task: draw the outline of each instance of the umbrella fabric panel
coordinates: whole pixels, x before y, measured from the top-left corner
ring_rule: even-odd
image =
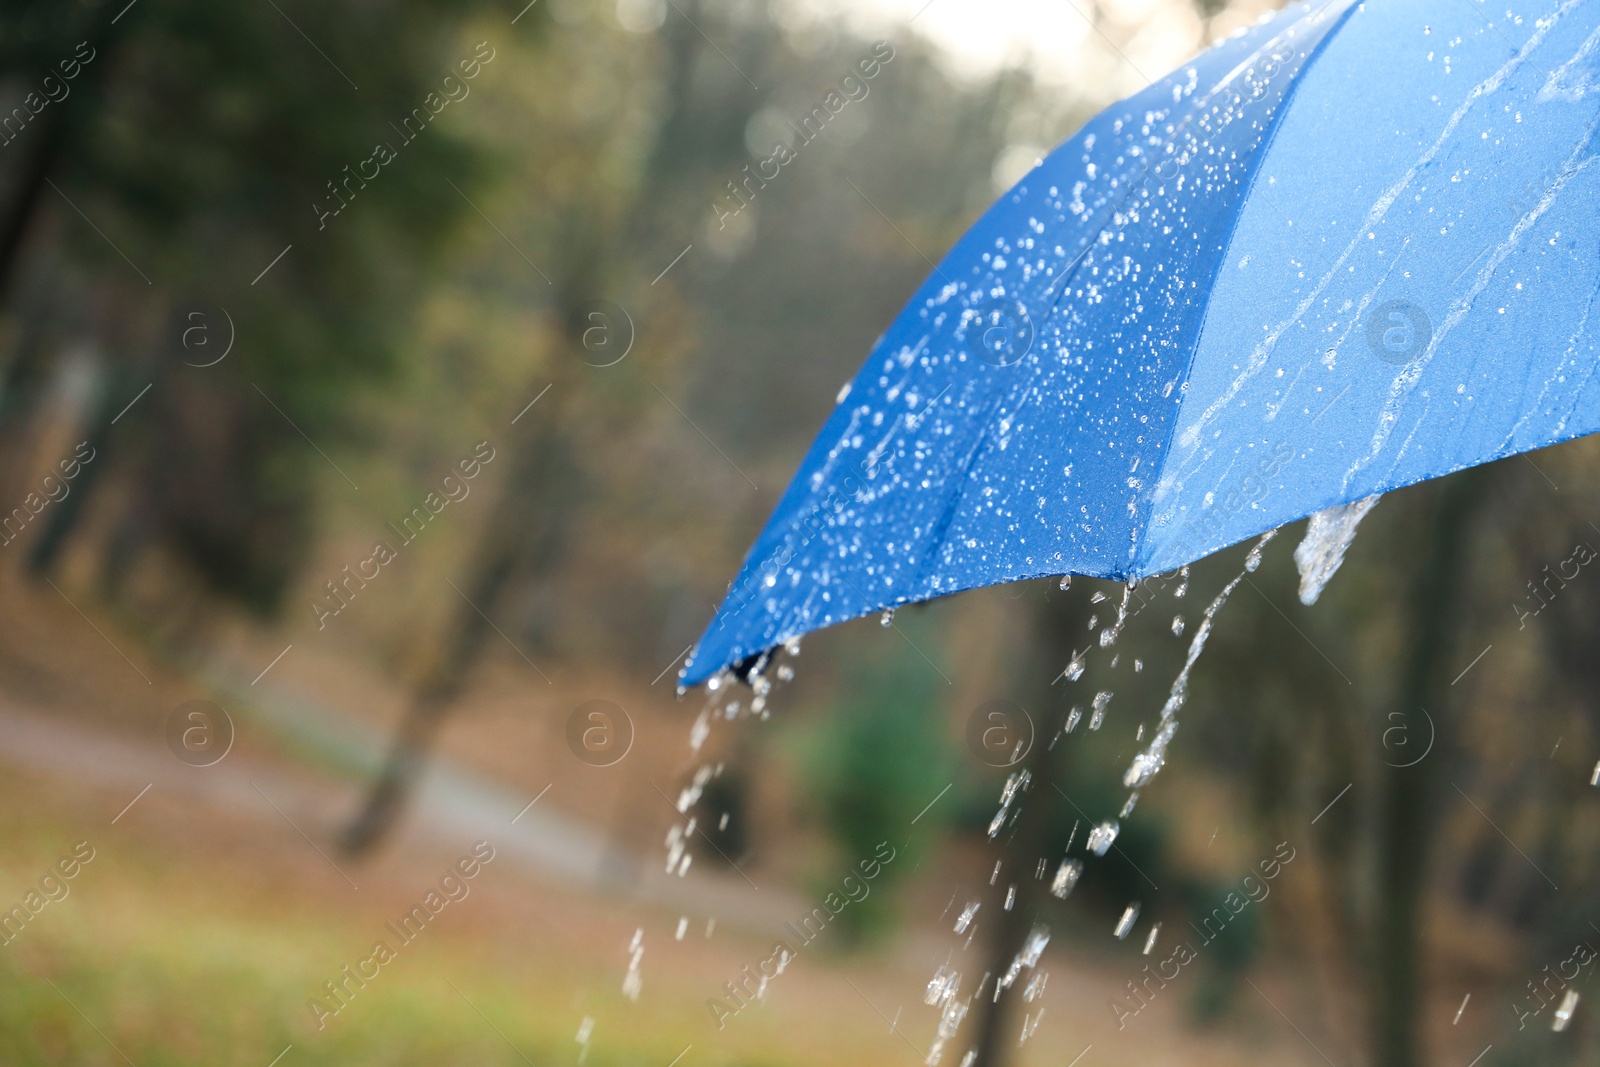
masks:
[[[1372,5],[1357,10],[1302,79],[1292,107],[1268,150],[1212,293],[1170,454],[1158,484],[1141,566],[1159,572],[1323,508],[1600,429],[1600,382],[1596,378],[1600,251],[1595,230],[1600,201],[1600,3],[1589,0],[1510,4],[1493,11],[1456,0]]]
[[[1035,343],[1035,356],[1015,366],[1017,382],[972,463],[929,583],[931,593],[1065,571],[1121,578],[1142,574],[1138,556],[1153,491],[1170,438],[1211,288],[1263,151],[1298,89],[1298,74],[1349,9],[1328,4],[1294,11],[1271,25],[1231,67],[1232,51],[1218,51],[1216,68],[1182,72],[1190,92],[1173,112],[1137,123],[1145,159],[1157,160],[1148,176],[1097,170],[1090,153],[1094,134],[1077,154],[1070,143],[1024,184],[1032,190],[1044,185],[1047,224],[1080,212],[1112,212],[1091,246],[1058,287],[1060,294]]]
[[[1211,277],[1218,267],[1251,173],[1301,70],[1346,8],[1293,8],[1203,54],[1195,62],[1093,120],[994,206],[953,249],[886,333],[838,405],[753,548],[722,607],[680,675],[685,685],[794,636],[887,606],[999,581],[1048,573],[1129,574],[1144,514],[1130,500],[1130,482],[1153,475],[1170,437],[1178,387],[1190,362]]]

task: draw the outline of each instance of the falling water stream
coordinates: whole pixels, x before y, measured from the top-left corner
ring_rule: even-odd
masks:
[[[1186,657],[1160,709],[1154,731],[1121,777],[1129,792],[1117,817],[1103,819],[1089,826],[1084,847],[1089,856],[1102,857],[1115,845],[1123,820],[1130,816],[1141,792],[1163,768],[1188,695],[1191,676],[1215,626],[1216,617],[1239,584],[1260,567],[1264,548],[1277,535],[1275,530],[1261,535],[1248,551],[1244,566],[1206,606],[1190,637]],[[972,994],[961,997],[962,972],[948,959],[928,981],[923,1001],[939,1013],[926,1065],[936,1067],[967,1016],[975,998],[988,994],[994,1002],[1026,972],[1032,973],[1023,990],[1025,1006],[1020,1038],[1024,1043],[1036,1030],[1044,1013],[1042,999],[1049,973],[1037,968],[1051,935],[1048,926],[1035,924],[1003,975],[985,974]],[[728,670],[707,681],[707,700],[689,731],[690,750],[700,753],[716,721],[770,717],[769,700],[777,684],[793,680],[791,661],[800,654],[798,638],[760,657],[742,678]],[[1340,565],[1361,520],[1379,500],[1375,496],[1315,514],[1294,554],[1300,578],[1299,594],[1303,603],[1313,604]],[[666,837],[666,871],[684,877],[690,867],[689,839],[698,828],[692,812],[710,782],[723,772],[722,762],[703,761],[695,769],[674,804],[684,823],[675,822]],[[987,829],[992,840],[1016,821],[1031,783],[1026,770],[1011,773],[1002,787],[998,807]],[[1130,617],[1129,607],[1137,582],[1126,583],[1113,620],[1099,631],[1094,646],[1118,665],[1116,646]],[[1049,883],[1049,893],[1062,900],[1069,896],[1086,870],[1083,859],[1062,857]],[[967,948],[976,934],[981,902],[972,899],[962,907],[951,928]],[[642,929],[632,939],[623,990],[636,999],[641,987]],[[1089,731],[1100,729],[1115,693],[1104,688],[1088,699]],[[1057,680],[1076,684],[1086,673],[1091,649],[1074,652]],[[1142,904],[1131,901],[1111,931],[1119,941],[1128,938],[1138,923]],[[1051,746],[1078,726],[1085,708],[1073,706]],[[1145,956],[1154,949],[1161,926],[1152,923],[1142,942]],[[1183,566],[1172,596],[1182,600],[1188,589],[1189,567]],[[1170,633],[1181,638],[1188,628],[1183,614],[1173,615]],[[1015,881],[1006,887],[1004,909],[1009,910],[1017,894]],[[736,696],[735,680],[747,682],[749,701]],[[1048,860],[1040,858],[1035,876],[1044,878]],[[959,1067],[969,1067],[977,1052],[968,1050]],[[1004,863],[997,862],[991,884],[998,882]],[[1060,589],[1069,590],[1072,576],[1062,576]],[[1107,598],[1097,591],[1090,602],[1103,603]],[[1066,847],[1069,853],[1077,835],[1077,824]],[[1097,616],[1090,621],[1091,632],[1100,624]],[[1145,726],[1138,726],[1138,739],[1145,738]]]

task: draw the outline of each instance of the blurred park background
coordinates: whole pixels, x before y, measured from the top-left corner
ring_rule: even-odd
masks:
[[[1586,566],[1600,541],[1596,447],[1583,441],[1398,493],[1377,507],[1319,605],[1298,603],[1288,529],[1218,613],[1165,774],[1147,789],[1104,858],[1084,852],[1089,826],[1119,816],[1122,771],[1165,698],[1208,603],[1242,567],[1244,547],[1136,592],[1120,650],[1070,686],[1059,674],[1125,594],[1106,582],[1023,582],[815,634],[755,715],[747,693],[675,696],[675,672],[840,389],[917,283],[980,211],[1090,115],[1266,11],[1258,0],[876,0],[331,0],[5,0],[0,5],[0,543],[0,1061],[16,1065],[909,1064],[929,1061],[943,1015],[929,981],[960,971],[961,1019],[940,1063],[985,1043],[987,1062],[1027,1064],[1570,1064],[1598,1062],[1591,945],[1599,945],[1600,582]],[[883,841],[895,851],[858,900],[731,1019],[707,1006],[760,962]],[[1032,783],[997,836],[988,832],[1009,772],[971,744],[973,718],[992,700],[1025,709],[1033,724]],[[1041,925],[1050,943],[997,1005],[981,984]],[[450,892],[413,940],[390,931],[449,876]],[[1056,732],[1091,692],[1112,693],[1102,727]],[[1047,892],[1061,857],[1087,864],[1072,896]],[[1169,981],[1147,979],[1186,940],[1197,952]],[[1289,854],[1259,902],[1243,880]],[[619,733],[600,758],[582,740],[591,723]],[[1140,914],[1126,940],[1112,931],[1134,901]],[[397,948],[372,976],[376,941]]]

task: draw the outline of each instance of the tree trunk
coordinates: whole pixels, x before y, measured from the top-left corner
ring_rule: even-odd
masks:
[[[516,452],[511,473],[481,538],[440,650],[415,689],[386,761],[360,813],[342,834],[342,847],[351,854],[366,854],[388,836],[419,778],[440,725],[455,705],[468,675],[481,657],[492,627],[489,618],[503,599],[503,591],[519,568],[542,573],[558,558],[565,531],[564,515],[574,506],[573,458],[564,438],[559,398],[553,395],[526,417],[539,419],[520,443],[507,446]]]
[[[1419,1022],[1426,1001],[1422,972],[1424,900],[1444,762],[1449,758],[1448,673],[1459,630],[1464,570],[1473,515],[1484,499],[1488,471],[1482,468],[1459,473],[1440,483],[1434,494],[1424,551],[1410,590],[1407,632],[1412,639],[1388,723],[1401,723],[1416,731],[1430,718],[1435,732],[1434,751],[1411,767],[1385,769],[1380,784],[1379,893],[1374,955],[1372,1058],[1376,1067],[1418,1067],[1424,1061]]]

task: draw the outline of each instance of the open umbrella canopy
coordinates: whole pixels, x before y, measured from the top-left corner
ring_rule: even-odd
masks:
[[[1307,514],[1600,429],[1596,304],[1600,294],[1600,0],[1387,0],[1363,5],[1335,2],[1286,9],[1100,115],[1038,165],[962,237],[883,336],[827,421],[680,676],[685,685],[814,629],[900,604],[994,583],[1064,573],[1123,579],[1164,572]]]

